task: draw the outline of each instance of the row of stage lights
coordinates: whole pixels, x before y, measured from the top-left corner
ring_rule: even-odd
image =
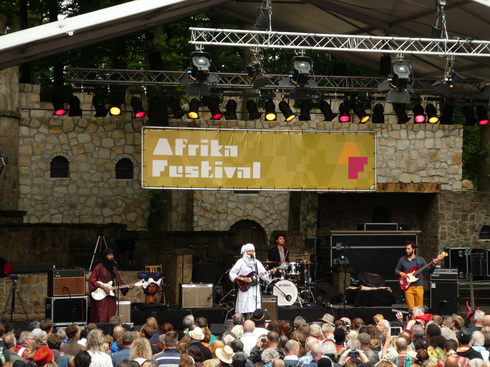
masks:
[[[446,104],[442,110],[442,115],[438,116],[437,109],[432,103],[428,103],[425,108],[419,104],[413,108],[413,122],[417,124],[424,123],[435,124],[439,123],[446,124],[453,124],[453,116],[454,109],[452,105]],[[224,116],[226,120],[237,120],[237,101],[230,98],[226,104],[224,113],[220,110],[219,101],[216,97],[209,101],[208,106],[212,120],[221,120]],[[179,119],[186,115],[190,119],[200,119],[199,109],[203,105],[199,99],[193,98],[189,103],[189,109],[186,114],[183,110],[179,98],[175,96],[169,99],[169,106],[173,113],[173,117]],[[332,121],[338,116],[340,123],[352,122],[351,110],[347,102],[340,103],[338,113],[333,112],[331,106],[326,100],[321,100],[319,107],[325,121]],[[286,122],[292,122],[296,117],[300,121],[310,121],[312,105],[310,100],[301,100],[300,114],[295,114],[287,102],[283,100],[277,105],[283,115]],[[462,111],[465,118],[466,125],[489,125],[488,112],[486,106],[481,104],[476,106],[476,117],[474,107],[465,104]],[[370,120],[374,123],[385,123],[384,106],[380,103],[374,104],[371,115],[367,113],[361,104],[355,103],[353,111],[362,125]],[[121,104],[115,102],[108,106],[103,103],[102,99],[95,95],[92,100],[92,104],[95,110],[95,117],[118,116],[122,115]],[[54,115],[62,116],[68,113],[69,116],[82,116],[79,97],[71,95],[69,104],[71,108],[67,110],[61,100],[53,100]],[[144,108],[140,97],[132,96],[131,103],[134,118],[143,118],[157,109],[161,107],[157,97],[150,98],[148,112]],[[273,121],[277,119],[276,107],[273,99],[267,99],[264,105],[264,117],[266,121]],[[407,115],[404,104],[394,104],[394,109],[399,125],[409,122],[411,118]],[[250,98],[246,105],[250,120],[259,120],[263,114],[259,111],[257,103]]]

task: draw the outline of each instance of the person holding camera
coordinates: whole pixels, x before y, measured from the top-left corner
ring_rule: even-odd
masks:
[[[372,365],[369,359],[366,355],[364,351],[360,348],[360,344],[359,340],[355,339],[350,339],[348,342],[347,348],[340,356],[338,363],[339,365],[349,367],[371,367]]]
[[[248,359],[254,364],[262,360],[262,352],[266,349],[271,348],[275,350],[279,353],[279,358],[284,360],[284,355],[283,351],[279,347],[279,334],[274,331],[269,331],[267,335],[263,335],[258,338],[257,344],[253,347],[251,351]]]

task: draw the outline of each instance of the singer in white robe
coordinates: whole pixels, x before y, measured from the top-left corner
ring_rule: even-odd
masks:
[[[252,281],[252,279],[247,277],[251,272],[258,272],[258,276],[262,274],[261,279],[269,283],[272,279],[261,262],[255,258],[255,248],[253,244],[249,243],[242,246],[241,251],[242,257],[235,264],[230,271],[229,276],[232,282],[236,280],[248,283]],[[246,291],[242,291],[238,289],[235,311],[242,314],[253,313],[256,309],[261,308],[261,294],[260,287],[259,284],[252,286]],[[275,271],[270,272],[274,273]]]

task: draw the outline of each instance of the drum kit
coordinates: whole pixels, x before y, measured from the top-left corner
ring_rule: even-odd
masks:
[[[277,306],[290,306],[296,303],[302,307],[307,304],[317,303],[316,302],[312,289],[314,285],[311,274],[311,266],[314,262],[307,260],[311,255],[298,255],[296,256],[306,258],[287,263],[285,270],[279,270],[276,274],[277,278],[265,285],[265,293],[277,296]],[[277,265],[277,262],[269,261],[261,261],[266,267],[270,265],[272,266]]]

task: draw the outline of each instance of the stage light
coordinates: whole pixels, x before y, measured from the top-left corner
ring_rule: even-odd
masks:
[[[52,100],[54,110],[53,115],[57,116],[61,116],[65,115],[67,111],[65,107],[64,106],[63,100],[59,95],[55,95],[54,97],[53,95],[53,102]]]
[[[111,107],[109,108],[109,112],[110,116],[119,116],[122,114],[121,105],[123,101],[123,97],[120,95],[114,95],[112,98],[111,103]]]
[[[225,118],[227,120],[236,120],[237,118],[237,103],[234,99],[230,99],[227,103],[225,109],[226,107]]]
[[[259,7],[258,10],[254,25],[254,27],[261,29],[269,29],[270,27],[270,13],[268,8],[266,7]]]
[[[218,120],[222,118],[223,117],[223,113],[220,110],[219,105],[219,101],[216,99],[211,99],[209,103],[208,102],[208,107],[211,113],[211,119],[214,120]]]
[[[396,103],[398,104],[394,104],[394,109],[395,113],[397,116],[397,123],[400,124],[406,124],[410,119],[407,114],[405,108],[405,104]]]
[[[104,117],[107,115],[108,111],[103,100],[100,96],[96,95],[94,95],[92,100],[92,104],[94,107],[96,112],[95,113],[95,117]]]
[[[477,120],[474,114],[474,110],[472,106],[468,105],[464,105],[462,111],[465,118],[465,125],[470,125],[468,126],[475,125],[476,125],[477,121]]]
[[[143,118],[146,116],[146,112],[144,110],[141,99],[139,97],[133,96],[130,101],[130,103],[133,109],[134,114],[133,117],[136,118]]]
[[[289,105],[286,101],[281,101],[279,104],[279,108],[282,113],[284,116],[286,122],[289,122],[293,120],[296,116],[292,111]]]
[[[252,83],[253,88],[257,89],[265,86],[271,84],[271,83],[270,79],[266,76],[265,77],[264,72],[261,65],[259,61],[255,60],[248,64],[247,69],[248,76]]]
[[[487,125],[489,124],[488,113],[488,109],[486,105],[481,104],[476,107],[477,119],[478,125],[483,126]]]
[[[339,121],[343,123],[350,122],[351,120],[351,118],[348,105],[345,103],[341,103],[339,106]]]
[[[378,90],[383,91],[388,90],[386,97],[386,101],[392,103],[410,103],[410,96],[409,91],[411,91],[411,87],[409,86],[411,73],[412,73],[410,65],[405,65],[402,61],[398,61],[393,63],[391,68],[391,72],[388,76],[387,80],[384,81],[378,85]]]
[[[189,110],[187,114],[187,116],[191,119],[198,119],[199,117],[199,111],[200,103],[199,99],[193,98],[189,103]]]
[[[187,73],[190,79],[197,83],[203,83],[207,81],[209,75],[209,71],[211,63],[208,57],[208,54],[200,51],[196,51],[191,54],[191,63],[188,69]]]
[[[183,110],[182,109],[179,98],[178,96],[174,96],[170,98],[169,102],[169,106],[172,111],[174,118],[179,119],[181,119],[185,114]]]
[[[254,100],[250,99],[249,99],[246,106],[249,114],[249,119],[252,120],[260,119],[261,114],[258,110],[258,108],[257,104]]]
[[[382,104],[378,103],[376,104],[375,104],[372,110],[372,122],[375,123],[384,123],[384,107]]]
[[[453,115],[454,109],[452,105],[448,104],[446,104],[443,109],[442,112],[441,120],[441,124],[445,124],[449,125],[453,124]]]
[[[365,124],[370,118],[370,114],[369,116],[364,109],[360,104],[356,104],[354,107],[354,111],[357,116],[359,119],[359,123]]]
[[[305,87],[308,83],[312,68],[311,66],[312,62],[311,63],[311,58],[307,57],[303,57],[295,56],[292,60],[292,70],[290,73],[289,77],[292,83],[297,87]]]
[[[458,82],[459,80],[459,75],[454,69],[450,68],[444,75],[442,79],[438,80],[432,84],[433,85],[435,90],[437,90],[440,94],[445,95],[447,96],[452,88],[454,88],[454,83]]]
[[[302,100],[300,108],[299,121],[310,121],[311,119],[310,110],[311,112],[311,105],[310,101],[306,100]]]
[[[415,106],[412,111],[414,114],[414,123],[425,123],[427,119],[427,116],[425,115],[423,107],[419,104]]]
[[[427,114],[428,122],[431,124],[435,124],[439,122],[439,118],[437,115],[437,110],[435,106],[432,104],[430,103],[426,105],[425,111]]]
[[[69,107],[70,105],[69,112],[69,116],[82,116],[82,111],[80,107],[80,101],[78,97],[73,95],[72,95],[69,100]]]
[[[265,117],[267,121],[272,121],[276,120],[277,116],[277,115],[275,111],[275,105],[272,99],[268,99],[265,103],[264,107],[265,111]]]
[[[324,121],[331,121],[338,115],[334,113],[333,114],[331,107],[329,103],[324,100],[323,99],[320,103],[320,110],[322,113],[324,117]]]

